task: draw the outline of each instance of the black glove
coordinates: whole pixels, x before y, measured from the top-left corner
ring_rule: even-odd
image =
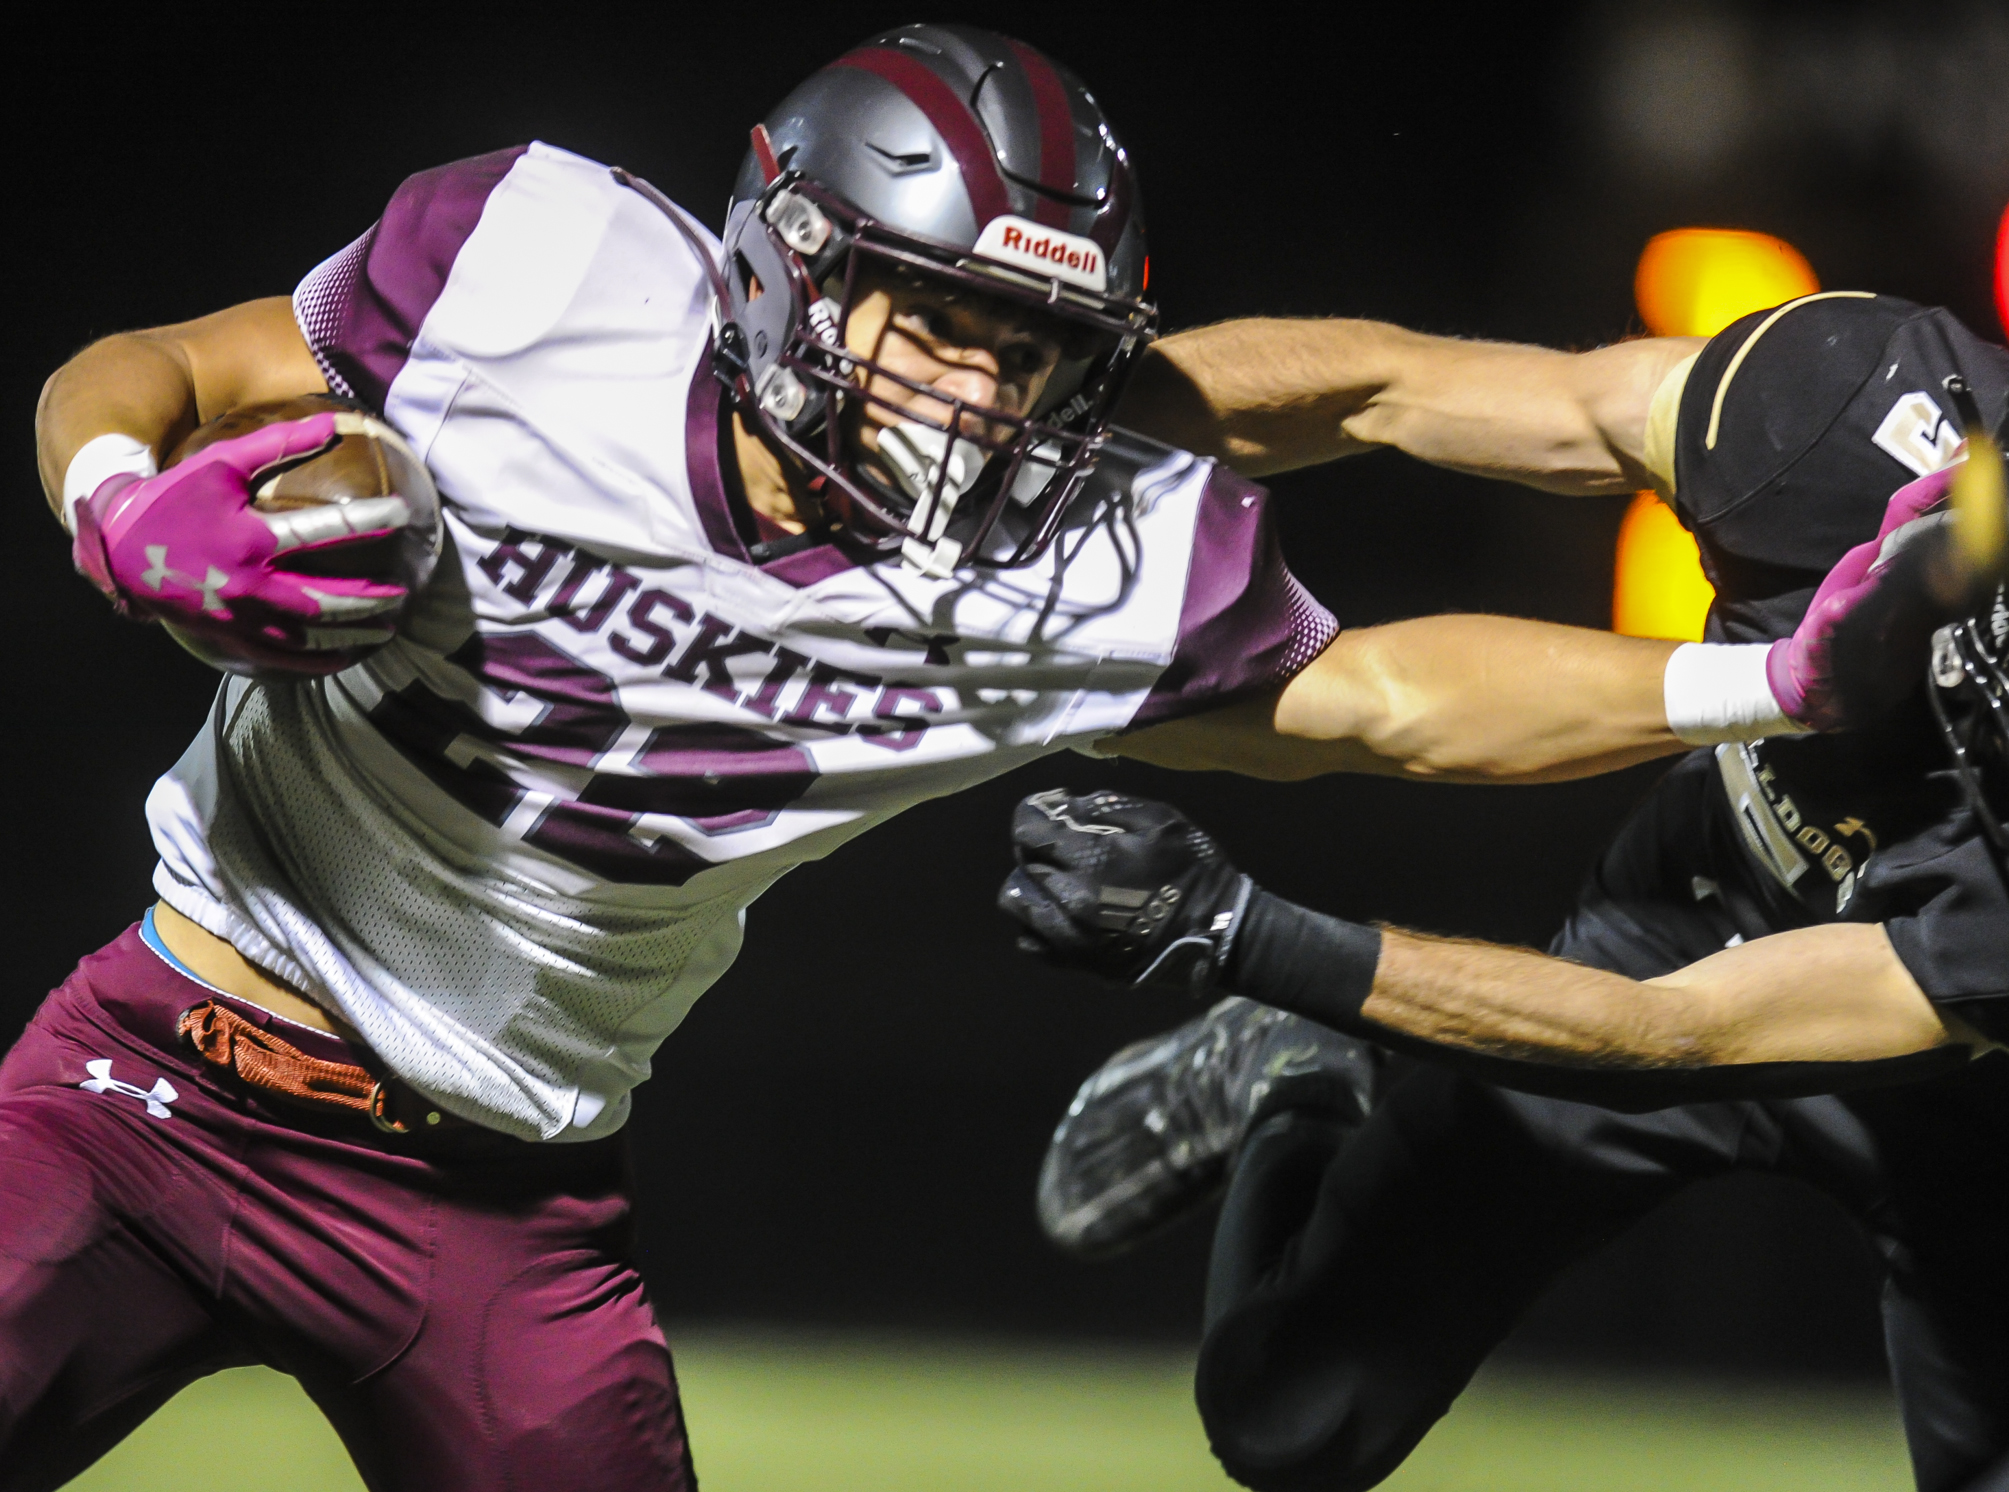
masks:
[[[1022,926],[1017,946],[1060,967],[1087,970],[1127,984],[1174,985],[1198,992],[1212,987],[1224,969],[1254,884],[1230,864],[1212,838],[1169,805],[1106,791],[1079,796],[1057,789],[1024,798],[1014,812],[1012,835],[1017,864],[998,896],[1000,909]]]

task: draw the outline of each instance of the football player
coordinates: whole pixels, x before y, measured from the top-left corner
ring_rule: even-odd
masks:
[[[1826,620],[1789,643],[1798,680],[1781,694],[1747,648],[1668,680],[1669,645],[1531,623],[1440,617],[1343,636],[1281,562],[1264,493],[1213,460],[1110,429],[1114,406],[1154,333],[1137,188],[1125,151],[1081,83],[1023,44],[964,27],[908,26],[880,35],[809,79],[756,129],[720,242],[634,176],[539,143],[423,172],[400,187],[375,225],[280,298],[94,344],[51,378],[37,419],[43,473],[82,570],[129,616],[163,623],[234,665],[198,738],[149,798],[160,902],[49,997],[0,1075],[0,1489],[56,1486],[200,1373],[258,1359],[295,1374],[336,1425],[372,1488],[674,1487],[690,1480],[669,1355],[629,1255],[623,1123],[655,1049],[735,956],[746,906],[779,877],[915,804],[1076,744],[1291,777],[1363,765],[1495,779],[1565,777],[1664,755],[1695,729],[1739,740],[1824,719]],[[444,506],[443,556],[430,585],[408,596],[347,553],[395,526],[392,503],[359,532],[272,521],[252,503],[268,472],[324,447],[334,415],[270,424],[159,469],[184,434],[223,413],[325,391],[386,420],[431,468]],[[1633,452],[1638,430],[1589,428],[1590,445]],[[1240,394],[1200,380],[1205,407],[1234,415]]]
[[[1990,1050],[2009,1042],[2008,611],[1998,588],[1980,613],[1932,632],[1844,627],[1836,645],[1912,675],[1885,719],[1836,735],[1715,744],[1674,765],[1616,837],[1549,954],[1361,926],[1294,907],[1258,889],[1173,809],[1112,794],[1029,798],[1014,824],[1022,863],[1001,899],[1033,952],[1119,978],[1237,991],[1195,1022],[1120,1053],[1086,1083],[1057,1131],[1041,1175],[1040,1218],[1055,1241],[1085,1254],[1121,1249],[1229,1187],[1215,1242],[1197,1397],[1215,1449],[1233,1476],[1258,1489],[1367,1488],[1399,1465],[1554,1274],[1695,1180],[1746,1168],[1804,1177],[1851,1211],[1886,1263],[1885,1334],[1922,1492],[2009,1487],[2009,1065]],[[1822,572],[1924,576],[2001,519],[2000,441],[2009,399],[2009,351],[1980,341],[1947,313],[1857,292],[1826,292],[1745,318],[1706,342],[1673,343],[1658,382],[1601,377],[1593,354],[1573,361],[1585,402],[1630,405],[1647,430],[1643,465],[1696,538],[1716,593],[1707,635],[1762,648],[1829,604]],[[1291,327],[1298,358],[1255,372],[1236,439],[1311,456],[1369,443],[1565,490],[1589,484],[1549,459],[1554,444],[1523,391],[1558,354],[1439,341],[1354,322]],[[1213,388],[1211,358],[1261,330],[1231,325],[1167,346],[1168,391]],[[1971,500],[1954,528],[1938,517],[1950,483]]]

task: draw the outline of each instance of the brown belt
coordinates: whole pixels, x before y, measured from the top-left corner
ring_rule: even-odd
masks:
[[[378,1079],[362,1067],[312,1057],[221,1004],[208,1000],[183,1012],[177,1030],[209,1064],[234,1072],[245,1084],[288,1101],[365,1116],[380,1132],[405,1135],[415,1127],[394,1116],[391,1109],[416,1110],[422,1123],[429,1128],[466,1127],[467,1122],[437,1109],[400,1083]]]

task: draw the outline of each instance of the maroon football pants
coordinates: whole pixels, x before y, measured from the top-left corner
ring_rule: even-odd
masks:
[[[0,1492],[56,1488],[83,1470],[182,1387],[224,1367],[262,1362],[296,1377],[334,1425],[373,1492],[488,1492],[498,1488],[653,1492],[694,1487],[669,1353],[632,1260],[629,1185],[622,1137],[584,1145],[532,1145],[472,1127],[401,1137],[379,1134],[364,1120],[271,1102],[207,1065],[175,1037],[178,1016],[210,993],[164,964],[130,928],[54,991],[0,1068]],[[314,1057],[357,1063],[348,1044],[233,1001],[233,1007]],[[209,1438],[219,1458],[234,1455],[239,1438],[222,1422]]]

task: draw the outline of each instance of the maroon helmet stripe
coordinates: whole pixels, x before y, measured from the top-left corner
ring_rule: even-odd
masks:
[[[994,218],[1011,212],[1008,193],[988,138],[971,109],[947,83],[914,56],[891,47],[863,47],[837,60],[832,67],[851,67],[874,74],[900,90],[924,114],[955,158],[969,197],[979,231]]]
[[[770,135],[763,123],[756,123],[750,133],[751,143],[765,182],[771,184],[780,176],[781,170],[774,152]]]
[[[1033,92],[1040,133],[1039,182],[1047,191],[1067,196],[1077,193],[1077,172],[1072,113],[1066,86],[1049,60],[1024,43],[1012,39],[1009,43]],[[1065,201],[1041,194],[1036,200],[1035,219],[1046,226],[1068,228],[1071,212]]]

